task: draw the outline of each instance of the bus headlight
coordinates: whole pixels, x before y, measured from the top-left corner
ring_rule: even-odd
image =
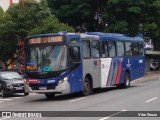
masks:
[[[59,81],[58,85],[62,84],[63,83],[68,80],[68,76],[65,77]]]

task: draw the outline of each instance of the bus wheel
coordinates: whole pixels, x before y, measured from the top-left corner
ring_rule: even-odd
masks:
[[[128,72],[126,72],[124,76],[124,83],[120,84],[117,85],[118,88],[128,88],[130,85],[130,76]]]
[[[85,77],[83,85],[83,95],[86,96],[90,94],[91,92],[91,87],[89,79],[86,77]]]
[[[45,96],[49,99],[50,99],[55,97],[55,93],[45,93]]]

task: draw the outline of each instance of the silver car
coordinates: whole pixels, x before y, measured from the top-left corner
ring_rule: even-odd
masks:
[[[10,94],[19,93],[24,93],[24,95],[29,95],[29,93],[26,93],[24,87],[24,79],[16,72],[6,71],[2,71],[4,72],[0,72],[0,89],[1,97],[5,97]]]

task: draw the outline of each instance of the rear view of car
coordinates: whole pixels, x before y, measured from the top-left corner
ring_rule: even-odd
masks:
[[[0,92],[2,97],[6,97],[8,95],[16,93],[24,93],[24,95],[28,95],[30,93],[26,93],[24,87],[24,81],[22,77],[16,72],[6,71],[2,72],[0,72]]]

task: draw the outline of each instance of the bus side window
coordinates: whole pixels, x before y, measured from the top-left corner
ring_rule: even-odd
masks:
[[[124,42],[116,42],[117,44],[117,50],[116,48],[117,52],[117,56],[120,57],[124,56]]]
[[[139,47],[138,42],[133,42],[133,55],[139,55],[139,50],[138,45]]]
[[[108,42],[106,41],[102,41],[101,50],[102,48],[101,55],[102,58],[107,58],[109,56],[108,51]]]
[[[116,57],[116,51],[115,42],[111,42],[111,40],[108,44],[109,52],[109,57]]]
[[[100,56],[100,52],[99,41],[97,41],[93,40],[91,43],[91,50],[92,58],[99,58]]]
[[[85,59],[89,59],[91,56],[90,43],[90,41],[88,40],[84,40],[82,43],[83,57]]]
[[[128,56],[132,56],[132,43],[130,42],[125,42],[125,55]]]

